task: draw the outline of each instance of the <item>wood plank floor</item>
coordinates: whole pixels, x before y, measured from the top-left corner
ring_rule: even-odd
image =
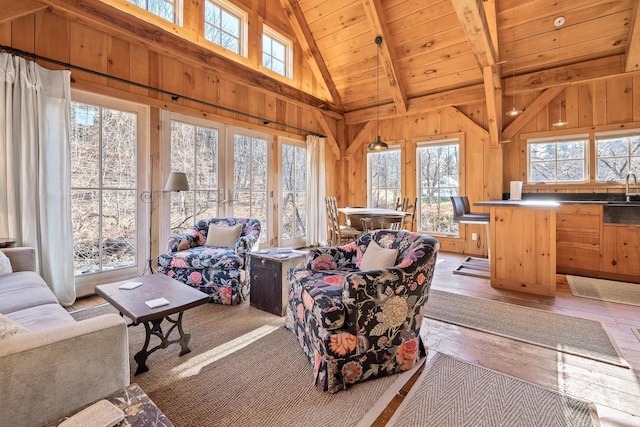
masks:
[[[431,288],[465,295],[510,303],[533,308],[600,321],[613,339],[631,368],[627,369],[485,333],[425,318],[421,331],[424,341],[431,351],[437,351],[465,361],[483,366],[596,404],[602,426],[640,426],[640,341],[630,328],[640,328],[640,307],[612,303],[573,296],[563,276],[558,275],[558,292],[556,297],[542,297],[491,288],[487,279],[452,274],[466,256],[444,252],[439,254],[439,263],[436,268]],[[384,426],[395,408],[390,408],[376,421],[375,426]]]

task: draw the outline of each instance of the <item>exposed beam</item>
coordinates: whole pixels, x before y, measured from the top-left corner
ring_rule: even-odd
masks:
[[[471,50],[479,64],[479,68],[483,69],[488,66],[492,66],[496,64],[497,53],[495,52],[493,44],[491,40],[491,34],[485,13],[485,10],[481,0],[452,0],[452,4],[461,23],[464,32],[471,46]]]
[[[341,157],[341,152],[334,134],[331,128],[326,120],[324,116],[320,111],[316,110],[312,110],[313,115],[314,119],[322,129],[326,136],[328,143],[330,149],[335,158],[340,159]]]
[[[125,38],[142,44],[155,51],[164,53],[173,57],[177,57],[190,63],[195,63],[202,67],[213,69],[228,76],[235,81],[248,85],[266,93],[277,94],[290,101],[299,105],[321,109],[326,113],[342,118],[342,111],[332,103],[318,98],[239,63],[228,59],[221,55],[209,49],[187,40],[153,24],[145,21],[99,0],[40,0],[55,11],[111,34],[116,34]]]
[[[632,19],[626,52],[627,56],[625,70],[627,72],[636,71],[640,71],[640,2],[636,1],[632,13]]]
[[[371,132],[375,130],[374,128],[376,124],[374,121],[369,121],[356,136],[353,140],[349,146],[346,151],[346,158],[352,157],[360,148],[366,141],[365,139]]]
[[[316,79],[324,83],[332,98],[332,101],[339,107],[341,107],[341,98],[330,75],[329,71],[321,55],[314,38],[310,30],[297,0],[279,0],[291,25],[305,57],[307,60]]]
[[[490,137],[489,133],[483,127],[476,123],[455,107],[446,107],[441,109],[441,113],[447,116],[459,125],[459,130],[462,131],[468,132],[475,135],[484,142],[489,141]]]
[[[399,114],[403,114],[407,111],[408,105],[407,95],[401,82],[395,65],[397,63],[394,51],[389,47],[391,38],[390,33],[384,20],[384,12],[382,7],[381,0],[361,0],[366,13],[368,21],[375,34],[382,37],[382,43],[380,47],[383,69],[388,81],[393,101]]]
[[[501,86],[496,85],[496,79],[499,84],[499,79],[496,70],[498,66],[487,66],[483,68],[484,84],[487,109],[487,115],[490,140],[490,145],[495,146],[499,146],[502,139],[501,133],[502,127],[502,115],[503,105],[502,90]]]
[[[483,85],[475,85],[466,88],[447,91],[421,97],[410,99],[406,114],[415,114],[438,109],[446,106],[461,105],[465,105],[485,101],[484,89]],[[345,114],[345,125],[351,125],[376,120],[376,107],[368,107],[370,108],[350,112]],[[395,104],[380,105],[380,119],[389,119],[402,115],[396,111]]]
[[[0,16],[0,24],[34,13],[47,8],[47,5],[37,0],[0,0],[0,10],[2,10],[2,14]]]
[[[521,129],[555,98],[564,91],[568,84],[564,86],[557,86],[547,89],[534,100],[524,111],[521,115],[520,115],[503,130],[502,137],[505,140],[511,140],[515,135]]]

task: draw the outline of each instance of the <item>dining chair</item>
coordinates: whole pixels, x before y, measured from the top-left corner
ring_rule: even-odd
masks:
[[[396,199],[395,210],[409,213],[409,215],[405,215],[401,228],[409,231],[413,231],[414,226],[415,222],[415,212],[417,205],[417,196],[414,200],[414,204],[410,204],[410,197],[405,197],[402,199],[398,198]]]
[[[363,230],[365,233],[376,230],[383,229],[400,230],[403,223],[404,216],[400,215],[389,215],[387,216],[380,216],[361,218],[361,221],[363,226]]]
[[[361,236],[362,232],[350,226],[339,224],[339,214],[337,208],[337,202],[335,196],[330,196],[325,198],[327,212],[328,244],[331,245],[338,245],[350,242]]]
[[[483,212],[471,212],[470,208],[470,204],[467,196],[450,196],[453,207],[453,221],[462,224],[484,224],[486,228],[487,250],[490,251],[490,232],[489,228],[490,214]],[[489,260],[490,259],[468,256],[462,264],[453,271],[454,274],[458,274],[486,278],[490,278],[489,269],[490,271]]]

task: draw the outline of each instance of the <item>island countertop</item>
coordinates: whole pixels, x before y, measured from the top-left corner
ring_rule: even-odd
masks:
[[[509,206],[516,207],[514,206],[531,207],[542,207],[547,208],[558,207],[560,206],[560,202],[552,200],[539,200],[490,200],[474,202],[474,206]]]

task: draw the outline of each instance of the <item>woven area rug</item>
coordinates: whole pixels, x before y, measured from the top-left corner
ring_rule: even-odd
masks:
[[[624,367],[629,367],[600,322],[523,307],[511,304],[460,295],[442,291],[430,290],[425,317],[478,330],[567,353],[576,355]]]
[[[594,405],[486,368],[460,361],[437,352],[428,363],[416,384],[409,392],[387,426],[400,427],[429,426],[448,427],[503,426],[576,427],[599,426]]]
[[[566,275],[566,278],[571,290],[572,294],[576,296],[618,303],[640,306],[640,284],[631,283],[608,280],[578,276]]]
[[[364,419],[374,420],[411,376],[411,372],[356,384],[347,390],[334,394],[319,391],[314,387],[312,367],[298,344],[294,335],[283,327],[283,318],[261,311],[246,303],[233,307],[214,304],[206,304],[184,312],[183,324],[186,332],[191,333],[190,347],[193,351],[179,358],[180,345],[175,344],[151,354],[147,362],[149,371],[131,378],[131,382],[136,382],[176,426],[267,426],[356,425]],[[131,372],[135,371],[133,355],[143,347],[144,327],[129,327]],[[109,312],[117,312],[110,305],[104,305],[94,309],[82,310],[72,315],[78,320]]]
[[[631,328],[633,333],[634,333],[638,340],[640,341],[640,329],[636,328]]]

